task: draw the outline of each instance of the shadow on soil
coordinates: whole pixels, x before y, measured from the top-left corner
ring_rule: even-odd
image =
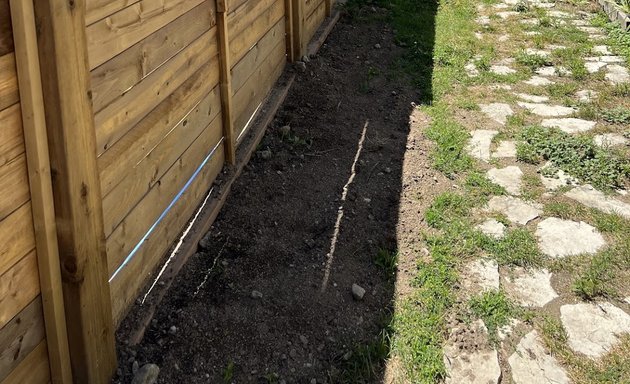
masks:
[[[389,352],[389,328],[394,300],[399,200],[402,188],[403,162],[409,131],[409,117],[414,104],[432,102],[431,78],[436,0],[393,1],[419,8],[426,31],[424,42],[396,40],[390,21],[391,13],[375,3],[350,1],[343,17],[320,52],[299,76],[262,142],[256,157],[248,164],[213,227],[167,294],[141,344],[132,348],[125,346],[127,323],[118,334],[121,371],[115,382],[131,382],[133,361],[155,363],[161,367],[159,383],[383,383],[383,366]],[[353,300],[351,285],[357,284],[366,290],[363,300]],[[407,74],[408,65],[422,67],[412,82]],[[339,232],[331,255],[331,243],[339,219]]]

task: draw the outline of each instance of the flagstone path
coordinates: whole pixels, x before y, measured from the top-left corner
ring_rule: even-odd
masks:
[[[500,82],[484,85],[484,97],[477,112],[487,123],[484,129],[471,129],[467,150],[487,172],[487,178],[505,189],[506,195],[492,197],[480,214],[479,223],[476,228],[494,240],[504,238],[507,228],[529,228],[534,234],[540,250],[548,258],[557,260],[575,257],[590,257],[612,245],[607,237],[591,224],[545,214],[543,207],[548,197],[561,196],[585,207],[630,218],[630,201],[624,191],[605,193],[561,170],[552,175],[539,172],[550,164],[538,168],[540,183],[547,192],[533,199],[528,193],[525,166],[516,159],[518,142],[504,139],[502,133],[513,116],[524,113],[543,127],[554,127],[572,135],[590,134],[596,144],[604,148],[629,145],[629,138],[617,131],[607,132],[610,125],[599,119],[578,116],[578,107],[597,102],[600,94],[609,93],[611,87],[630,82],[630,75],[623,57],[617,56],[611,47],[603,44],[607,32],[589,23],[593,15],[564,3],[556,3],[551,0],[529,0],[529,7],[535,7],[538,18],[533,18],[531,12],[519,12],[520,0],[504,0],[492,5],[478,5],[478,39],[494,41],[499,47],[496,52],[512,52],[512,57],[496,57],[486,70],[499,79],[517,75],[517,51],[501,48],[515,47],[513,32],[528,36],[529,46],[522,47],[521,53],[541,58],[541,65],[531,77],[507,85]],[[501,267],[493,260],[479,259],[466,264],[462,284],[464,297],[501,289],[519,306],[535,309],[546,309],[566,330],[568,346],[576,353],[595,360],[606,356],[630,330],[630,292],[622,293],[627,299],[581,302],[565,289],[558,289],[554,272],[544,268]],[[503,382],[547,384],[575,382],[568,367],[549,351],[540,333],[529,324],[513,319],[512,323],[499,330],[500,344],[490,343],[488,330],[482,321],[452,330],[443,357],[449,374],[448,383],[496,383]],[[553,64],[554,52],[572,49],[570,41],[544,46],[536,46],[539,25],[550,22],[558,28],[573,28],[593,42],[592,49],[582,58],[587,76],[599,76],[597,82],[590,82],[568,94],[571,100],[559,99],[549,92],[553,85],[563,86],[573,70]],[[484,76],[477,56],[465,66],[466,73],[473,80]],[[476,348],[464,349],[456,347],[467,337]],[[497,220],[496,214],[505,216],[507,221]]]

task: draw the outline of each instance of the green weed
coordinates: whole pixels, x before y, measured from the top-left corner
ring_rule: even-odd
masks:
[[[487,328],[489,333],[494,340],[496,340],[497,332],[499,328],[508,324],[514,315],[514,307],[503,291],[486,291],[480,295],[472,297],[469,302],[469,308],[476,317],[482,319]]]

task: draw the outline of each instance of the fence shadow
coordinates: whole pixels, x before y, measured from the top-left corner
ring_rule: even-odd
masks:
[[[126,361],[152,362],[161,366],[160,382],[177,383],[315,383],[384,383],[384,362],[389,352],[388,326],[392,317],[396,275],[395,256],[397,251],[404,160],[410,134],[410,117],[416,105],[432,102],[433,46],[437,0],[393,1],[422,10],[412,25],[423,25],[423,42],[398,40],[389,21],[392,13],[383,8],[384,2],[349,1],[344,16],[317,56],[303,68],[296,67],[298,78],[254,157],[236,183],[218,219],[188,264],[183,269],[163,302],[141,344],[132,348],[124,345],[124,334],[119,334],[119,359],[123,370],[115,381],[124,382],[133,374]],[[415,78],[408,77],[409,66],[415,66]]]

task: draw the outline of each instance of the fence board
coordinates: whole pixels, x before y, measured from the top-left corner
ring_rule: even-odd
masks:
[[[86,24],[89,25],[114,13],[133,4],[140,2],[142,0],[86,0]]]
[[[104,221],[106,237],[110,234],[136,205],[154,186],[181,155],[206,128],[208,120],[213,121],[221,110],[221,101],[216,87],[194,107],[143,160],[134,167],[125,177],[103,200]]]
[[[202,3],[205,0],[164,0],[160,1],[148,0],[141,1],[87,27],[88,47],[88,53],[90,69],[94,69],[174,20]]]
[[[0,110],[0,133],[0,167],[4,166],[24,152],[24,138],[22,128],[21,110],[19,104],[14,104],[14,105],[4,110]]]
[[[155,223],[165,209],[176,196],[204,159],[209,152],[209,148],[213,148],[220,140],[222,133],[220,117],[217,117],[181,156],[166,172],[162,177],[114,231],[108,238],[106,243],[109,265],[114,267],[109,270],[116,269],[143,237],[148,229]]]
[[[31,204],[28,202],[20,207],[14,212],[6,218],[0,222],[0,255],[3,255],[0,259],[0,276],[7,271],[25,255],[29,252],[34,249],[35,245],[32,217]]]
[[[162,257],[172,245],[172,241],[180,234],[208,190],[212,182],[222,169],[224,161],[224,149],[222,145],[218,145],[216,151],[205,165],[186,191],[173,207],[170,213],[151,236],[143,243],[143,249],[120,273],[112,282],[112,295],[114,320],[117,325],[124,315],[128,307],[133,301]]]
[[[281,74],[285,65],[285,56],[275,56],[269,55],[261,65],[250,77],[245,84],[238,92],[234,94],[235,114],[236,118],[235,123],[235,132],[240,136],[251,117]]]
[[[0,56],[0,111],[18,102],[19,98],[14,54],[12,52]]]
[[[32,251],[9,270],[0,276],[0,307],[2,310],[0,313],[0,329],[6,324],[19,312],[39,294],[40,290],[39,283],[39,279],[36,253]]]
[[[325,2],[321,1],[315,9],[306,19],[304,28],[305,46],[307,46],[309,41],[311,40],[318,28],[321,24],[325,18],[326,9]]]
[[[232,72],[232,93],[237,92],[251,75],[262,63],[269,54],[276,56],[284,56],[286,47],[280,45],[284,44],[285,40],[284,36],[285,30],[284,20],[280,20],[274,27],[269,30],[247,54],[242,60],[233,67]]]
[[[92,71],[91,76],[93,103],[94,112],[98,112],[108,105],[114,100],[121,96],[140,81],[198,38],[211,27],[213,14],[210,2],[206,1],[161,29],[157,31],[102,65]]]
[[[200,68],[204,64],[217,55],[216,27],[205,33],[192,44],[164,65],[147,77],[123,96],[95,115],[95,119],[97,142],[97,154],[101,154],[117,141],[154,108]]]
[[[10,52],[14,52],[14,45],[12,33],[12,27],[9,4],[9,0],[0,0],[0,57]]]
[[[210,62],[206,64],[156,107],[137,125],[112,147],[107,150],[99,159],[99,165],[103,195],[108,194],[113,188],[125,178],[128,172],[150,152],[178,121],[182,120],[197,100],[201,99],[207,91],[207,80],[216,75],[216,63]]]
[[[324,3],[324,0],[305,0],[304,11],[305,15],[307,19],[311,17],[312,13],[323,3]]]
[[[30,199],[28,176],[26,165],[26,158],[23,153],[13,160],[3,166],[0,166],[0,220],[5,218]]]
[[[51,378],[50,375],[47,345],[46,341],[42,341],[32,352],[28,354],[6,378],[0,381],[1,384],[8,384],[25,383],[34,384],[45,384],[49,383]]]
[[[284,3],[280,0],[276,0],[270,7],[263,12],[252,22],[247,27],[244,31],[235,35],[230,34],[230,61],[234,64],[238,63],[245,55],[256,43],[263,36],[280,20],[284,18]],[[237,17],[236,13],[230,17]]]
[[[18,314],[0,330],[0,381],[4,380],[29,354],[32,351],[41,343],[45,336],[41,303],[41,297],[37,295],[37,298],[32,301]]]
[[[230,7],[228,2],[228,27],[231,39],[237,36],[250,28],[251,24],[257,20],[262,14],[277,2],[277,0],[261,0],[257,1],[245,1],[240,7],[236,8]]]

